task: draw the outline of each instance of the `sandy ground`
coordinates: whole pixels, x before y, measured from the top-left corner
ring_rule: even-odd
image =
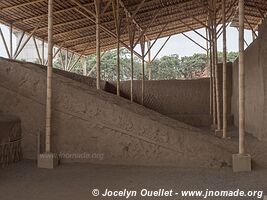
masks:
[[[92,197],[92,190],[96,188],[103,192],[106,188],[110,190],[122,190],[126,188],[130,190],[139,190],[143,188],[153,190],[157,190],[161,188],[168,189],[173,189],[176,193],[185,190],[234,190],[238,189],[246,191],[255,190],[263,190],[267,195],[267,169],[258,169],[250,173],[233,173],[230,168],[214,169],[192,169],[136,167],[110,166],[106,166],[86,164],[64,164],[53,170],[37,169],[34,161],[25,160],[17,164],[12,165],[5,169],[0,169],[0,199],[7,200],[69,200],[108,199],[125,199],[127,198],[109,197]],[[156,197],[152,198],[144,197],[135,197],[129,199],[190,199],[204,199],[202,198],[182,198],[178,196],[174,197]],[[256,198],[231,198],[206,198],[209,199],[258,199]]]

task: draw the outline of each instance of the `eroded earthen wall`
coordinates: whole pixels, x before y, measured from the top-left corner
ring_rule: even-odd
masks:
[[[98,91],[87,85],[55,73],[53,74],[53,102],[52,131],[53,151],[60,153],[80,154],[83,153],[102,153],[104,156],[103,161],[83,159],[77,161],[85,162],[117,164],[152,165],[195,166],[200,166],[209,167],[230,164],[233,151],[225,148],[228,146],[235,147],[232,145],[227,145],[228,141],[219,139],[203,133],[197,129],[166,117],[136,104],[132,104],[127,100],[102,91]],[[37,142],[37,133],[44,135],[46,86],[46,70],[37,65],[3,59],[0,59],[0,112],[13,114],[20,117],[22,126],[23,146],[24,158],[36,158]],[[63,161],[74,161],[70,159],[63,159]]]

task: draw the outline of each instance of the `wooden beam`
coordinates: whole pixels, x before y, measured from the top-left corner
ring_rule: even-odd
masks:
[[[96,14],[94,12],[87,8],[76,0],[69,0],[78,6],[80,8],[84,10],[95,18],[96,18]]]
[[[178,18],[178,20],[192,31],[198,35],[205,40],[208,41],[208,39],[194,29],[189,25],[184,22],[182,21],[184,20],[179,20]]]
[[[207,51],[207,49],[191,38],[184,33],[181,33],[182,35],[188,39],[201,48],[205,51]]]
[[[136,46],[140,41],[143,36],[146,36],[144,37],[148,38],[146,35],[146,33],[152,25],[158,16],[158,12],[156,13],[155,13],[153,18],[145,29],[141,31],[141,33],[139,37],[135,43],[134,46],[135,48]]]
[[[3,33],[1,27],[0,28],[0,35],[4,45],[8,58],[12,58],[11,57],[7,44]]]
[[[48,1],[46,0],[34,0],[34,1],[32,0],[32,1],[20,4],[17,4],[13,6],[10,6],[3,8],[0,9],[2,11],[7,11],[17,9],[21,7],[24,7],[32,5],[38,3],[45,1]]]
[[[117,39],[117,35],[115,34],[107,28],[100,24],[99,27],[108,34],[114,38]],[[95,23],[95,21],[90,17],[84,13],[79,10],[75,10],[78,12],[89,19],[91,21]],[[119,41],[123,46],[129,50],[130,50],[129,46],[124,42],[120,39],[119,40]],[[134,54],[138,57],[141,58],[141,55],[135,51],[134,50]]]
[[[251,30],[256,37],[258,37],[258,36],[251,24],[249,22],[247,18],[245,16],[244,18],[245,20],[251,29]]]
[[[141,0],[141,2],[140,2],[135,10],[132,15],[132,18],[135,18],[136,15],[139,11],[145,2],[145,0]]]
[[[36,51],[39,61],[39,64],[42,64],[42,60],[40,54],[36,40],[36,39],[34,36],[33,39]]]
[[[101,15],[105,14],[105,13],[111,5],[112,1],[110,0],[109,0],[106,5],[103,9],[102,11],[101,9]]]
[[[84,49],[82,53],[83,54],[80,54],[78,58],[76,60],[72,65],[69,70],[69,71],[73,71],[72,70],[75,66],[80,60],[84,54],[84,53],[88,47],[89,46],[89,42],[86,47]]]
[[[124,10],[126,14],[132,21],[141,32],[144,32],[143,28],[139,25],[135,19],[135,15],[131,14],[131,11],[130,13],[124,4],[122,0],[119,0],[120,5],[121,5]],[[145,33],[144,34],[145,36]]]
[[[146,57],[148,53],[153,47],[157,41],[161,36],[161,35],[168,25],[168,23],[166,23],[162,28],[157,37],[152,44],[145,54],[145,58]]]
[[[22,46],[17,52],[14,56],[14,59],[16,59],[24,48],[28,42],[32,37],[35,33],[36,31],[39,27],[42,22],[43,22],[44,18],[42,18],[37,24],[36,26],[32,31],[26,40],[23,44]]]
[[[25,32],[23,32],[20,38],[15,51],[14,55],[16,55],[18,51],[18,49],[19,49],[23,39],[25,35]]]
[[[96,63],[87,74],[86,76],[90,76],[92,73],[96,68]],[[103,59],[101,58],[105,55],[106,51],[102,53],[100,58]]]
[[[165,46],[171,37],[172,36],[169,36],[159,50],[154,57],[151,62],[155,62],[154,61],[159,54]]]

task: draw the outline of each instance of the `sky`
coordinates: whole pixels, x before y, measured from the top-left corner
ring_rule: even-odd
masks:
[[[190,56],[194,54],[195,53],[207,53],[191,41],[182,35],[180,34],[178,35],[173,35],[166,45],[159,54],[157,58],[168,55],[177,54],[181,57],[186,56]],[[227,29],[227,50],[237,52],[238,50],[238,31],[235,29],[237,28],[229,27]],[[185,34],[189,36],[193,39],[197,41],[204,47],[206,47],[206,41],[198,35],[192,31]],[[166,38],[162,38],[157,41],[157,42],[153,48],[151,53],[153,58],[161,47],[164,42],[165,42]],[[1,27],[7,42],[8,47],[9,45],[9,28],[3,25],[0,25],[0,27]],[[245,39],[249,45],[252,41],[252,35],[251,31],[250,31],[245,30]],[[6,57],[6,55],[2,39],[0,39],[0,56],[2,56]],[[218,50],[222,52],[222,36],[221,36],[218,41]],[[203,35],[205,35],[205,29],[200,29],[197,31]],[[13,41],[13,49],[15,49],[16,40],[14,38]],[[135,51],[140,52],[140,47],[137,47]]]

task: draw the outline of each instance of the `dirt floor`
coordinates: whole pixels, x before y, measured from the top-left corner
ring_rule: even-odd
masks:
[[[135,190],[139,191],[144,188],[149,190],[168,189],[173,189],[176,193],[185,190],[237,190],[252,191],[250,190],[263,191],[267,195],[267,169],[258,169],[250,173],[233,173],[231,168],[213,169],[192,169],[135,167],[107,166],[84,164],[64,164],[53,170],[37,169],[34,161],[25,160],[17,164],[12,165],[5,169],[0,169],[0,200],[7,200],[74,200],[103,199],[127,199],[124,197],[92,197],[92,189],[98,188],[102,194],[106,188],[110,190],[122,190],[126,188],[130,190]],[[205,199],[203,198],[182,198],[178,196],[172,197],[151,197],[134,197],[129,199],[184,199]],[[248,199],[250,200],[258,198],[231,198],[205,198],[208,199]]]

